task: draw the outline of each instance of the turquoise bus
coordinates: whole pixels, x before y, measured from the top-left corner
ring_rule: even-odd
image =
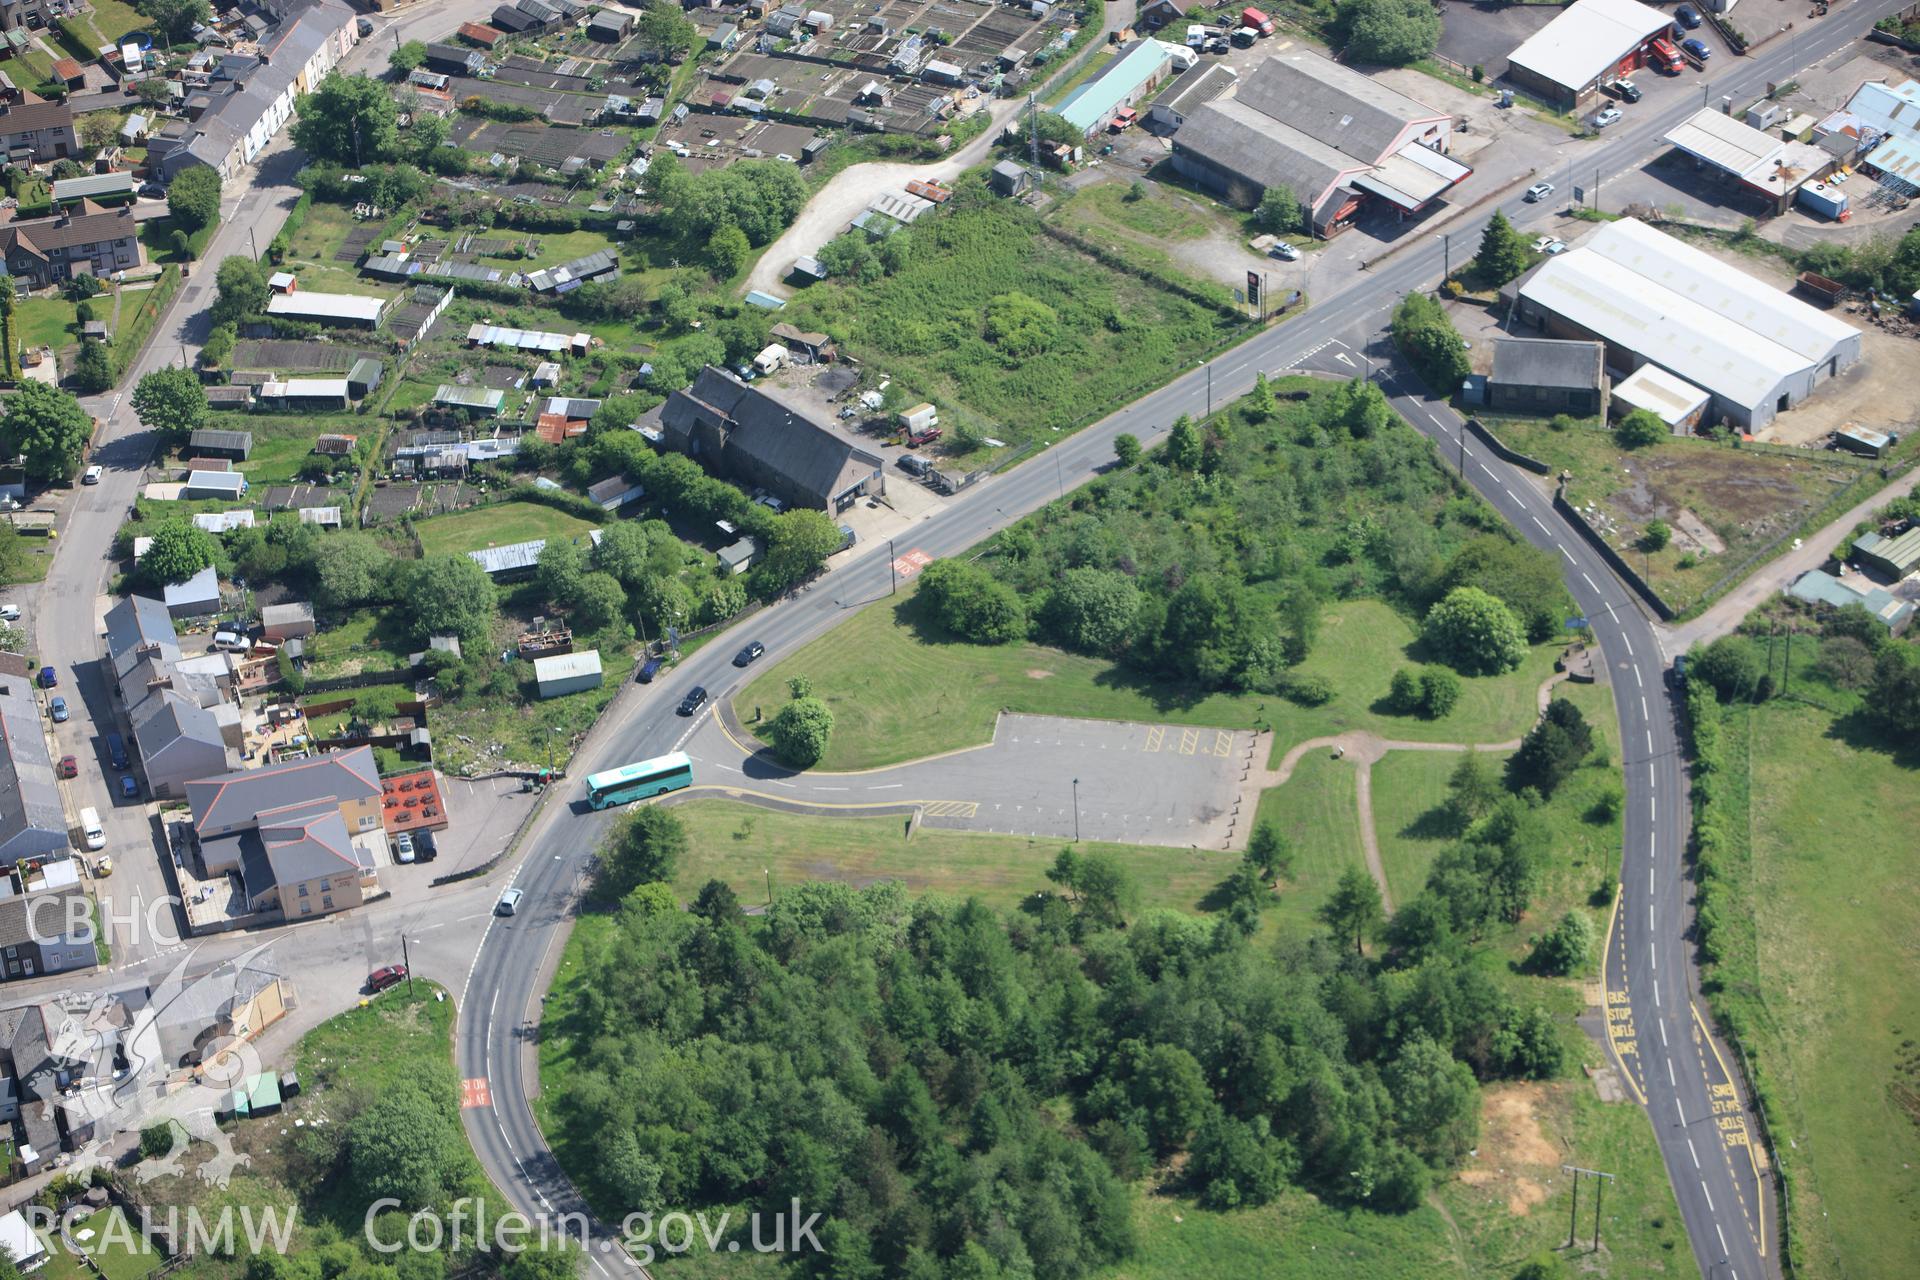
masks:
[[[597,810],[642,799],[689,786],[692,782],[691,759],[683,752],[675,752],[668,755],[627,765],[617,769],[591,775],[586,780],[587,797],[593,809]]]

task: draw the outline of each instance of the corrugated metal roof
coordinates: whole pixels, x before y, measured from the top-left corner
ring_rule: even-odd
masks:
[[[541,684],[592,675],[602,675],[602,660],[597,650],[586,650],[563,654],[552,655],[534,659],[535,680]]]
[[[1766,170],[1785,149],[1785,142],[1707,106],[1695,113],[1664,136],[1666,142],[1702,160],[1742,178]]]
[[[282,315],[292,318],[349,319],[376,323],[386,305],[387,299],[354,295],[297,290],[290,293],[276,294],[269,298],[267,308],[268,315]]]
[[[1099,124],[1131,94],[1166,67],[1173,57],[1171,47],[1151,38],[1136,41],[1118,53],[1098,75],[1080,86],[1052,109],[1070,124],[1084,132]]]
[[[437,388],[433,399],[435,403],[472,408],[483,408],[498,410],[504,402],[504,391],[478,387],[461,387],[442,383]]]

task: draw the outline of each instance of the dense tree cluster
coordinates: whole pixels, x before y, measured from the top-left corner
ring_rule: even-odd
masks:
[[[0,419],[0,456],[23,457],[26,474],[37,479],[59,483],[70,479],[77,470],[93,427],[91,418],[72,395],[46,383],[28,380],[4,402],[4,417]]]
[[[1561,1034],[1544,1012],[1521,1012],[1459,945],[1474,923],[1436,939],[1400,938],[1380,962],[1353,951],[1373,931],[1364,907],[1337,922],[1342,936],[1256,949],[1236,926],[1156,911],[1128,920],[1127,876],[1108,855],[1067,852],[1048,874],[1060,890],[1005,918],[976,902],[905,898],[897,885],[804,884],[783,889],[763,917],[745,918],[725,885],[709,884],[688,913],[646,885],[631,889],[558,1022],[579,1055],[555,1111],[593,1194],[607,1212],[707,1204],[821,1211],[823,1254],[797,1260],[803,1273],[825,1277],[1082,1276],[1126,1257],[1133,1248],[1128,1184],[1154,1168],[1213,1207],[1257,1205],[1296,1185],[1339,1203],[1405,1212],[1476,1142],[1479,1078],[1557,1069]],[[1508,821],[1484,840],[1514,838]]]
[[[1396,309],[1390,327],[1395,343],[1430,389],[1442,394],[1452,394],[1472,371],[1463,340],[1440,303],[1427,295],[1416,292],[1407,295]]]
[[[1544,796],[1550,796],[1593,750],[1593,732],[1580,710],[1570,701],[1557,697],[1550,700],[1544,713],[1524,738],[1519,749],[1509,761],[1509,778],[1515,788],[1532,788]]]
[[[1336,30],[1344,41],[1344,53],[1348,59],[1366,65],[1401,66],[1432,54],[1437,46],[1441,30],[1440,12],[1427,0],[1343,0],[1336,14]]]
[[[1460,670],[1470,674],[1498,673],[1518,667],[1527,652],[1526,636],[1512,611],[1497,597],[1475,586],[1453,587],[1428,613],[1422,628],[1422,638],[1435,654]]]

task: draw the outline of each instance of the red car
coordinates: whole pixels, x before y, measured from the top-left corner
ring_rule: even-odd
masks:
[[[408,969],[403,965],[391,965],[372,971],[367,981],[368,989],[375,994],[406,980],[408,976]]]
[[[77,777],[77,758],[73,755],[64,755],[58,762],[57,771],[59,778],[70,779]]]

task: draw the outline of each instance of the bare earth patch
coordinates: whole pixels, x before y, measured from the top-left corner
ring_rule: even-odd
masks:
[[[1561,1162],[1562,1154],[1542,1129],[1535,1112],[1544,1094],[1544,1087],[1536,1084],[1507,1084],[1484,1088],[1482,1095],[1481,1139],[1476,1153],[1457,1177],[1466,1185],[1486,1189],[1490,1198],[1504,1199],[1509,1212],[1522,1217],[1548,1198],[1546,1184]]]
[[[1026,669],[1025,673],[1030,679],[1039,680],[1050,679],[1055,673],[1050,670],[1036,668]]]

